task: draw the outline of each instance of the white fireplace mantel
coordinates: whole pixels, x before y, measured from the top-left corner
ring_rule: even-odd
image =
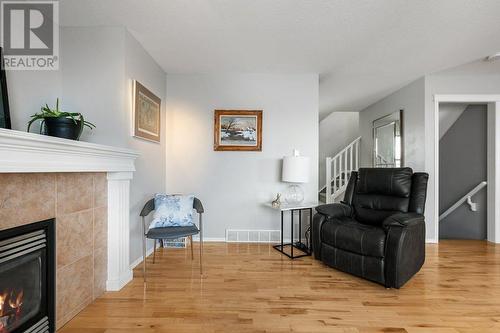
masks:
[[[128,149],[58,138],[12,130],[0,129],[0,146],[1,156],[0,173],[21,172],[129,172],[135,172],[134,161],[138,156],[137,152]]]
[[[130,181],[135,170],[134,161],[140,155],[135,151],[128,149],[58,138],[12,130],[0,129],[0,173],[67,172],[106,172],[108,181],[108,269],[106,289],[110,291],[120,289],[132,279],[132,272],[129,261],[129,247]]]

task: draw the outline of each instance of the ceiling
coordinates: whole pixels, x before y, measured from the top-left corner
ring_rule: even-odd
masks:
[[[475,60],[500,51],[500,0],[423,0],[417,1],[397,0],[146,0],[60,0],[61,24],[65,26],[126,26],[167,73],[318,73],[320,77],[320,119],[334,111],[358,111],[415,79],[423,75]]]

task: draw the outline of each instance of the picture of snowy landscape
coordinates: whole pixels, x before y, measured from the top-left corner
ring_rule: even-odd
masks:
[[[214,151],[262,151],[262,110],[214,110]]]
[[[257,116],[242,116],[224,115],[220,117],[220,145],[257,146]]]

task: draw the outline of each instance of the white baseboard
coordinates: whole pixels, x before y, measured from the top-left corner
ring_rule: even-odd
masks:
[[[226,239],[223,237],[211,237],[207,238],[204,238],[204,242],[226,242]],[[141,264],[143,260],[141,255],[140,257],[130,264],[130,269],[132,270],[140,264]],[[427,238],[425,243],[434,244],[439,242],[436,239],[432,238]],[[152,248],[147,251],[146,255],[149,256],[153,253],[153,248]],[[199,237],[197,236],[193,236],[193,241],[195,242],[199,242]],[[289,239],[284,239],[284,243],[289,242]],[[157,249],[158,247],[159,249],[160,245],[158,242]],[[122,283],[117,283],[120,284]],[[112,286],[115,287],[117,286]]]
[[[131,270],[132,270],[140,264],[141,264],[143,260],[142,255],[141,256],[131,263],[130,266]],[[150,248],[150,249],[146,251],[146,256],[149,257],[152,253],[153,255],[153,247]],[[158,241],[157,248],[161,247]]]
[[[225,237],[204,237],[203,240],[205,242],[226,242],[226,241]],[[196,235],[192,237],[194,242],[199,242],[199,236]]]
[[[107,280],[106,283],[106,291],[118,291],[120,290],[133,279],[133,274],[132,270],[130,270],[127,272],[118,279],[114,280]]]

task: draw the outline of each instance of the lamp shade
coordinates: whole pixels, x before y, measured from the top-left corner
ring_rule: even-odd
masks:
[[[284,156],[283,160],[282,175],[282,182],[301,183],[307,183],[309,180],[309,157],[300,156]]]

